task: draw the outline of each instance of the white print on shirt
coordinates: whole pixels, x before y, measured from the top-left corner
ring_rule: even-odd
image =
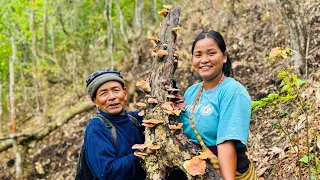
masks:
[[[204,104],[198,104],[200,105],[196,105],[194,112],[197,113],[200,108],[200,114],[203,116],[211,115],[213,113],[214,107],[210,104],[202,105]],[[187,111],[191,113],[191,112],[193,105],[187,105],[185,109]]]

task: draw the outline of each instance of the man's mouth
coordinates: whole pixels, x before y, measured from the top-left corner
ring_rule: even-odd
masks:
[[[120,103],[111,103],[113,104],[109,104],[109,107],[113,108],[111,107],[118,107],[116,106],[120,105]]]

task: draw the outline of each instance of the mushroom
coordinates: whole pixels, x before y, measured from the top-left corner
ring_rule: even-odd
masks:
[[[200,159],[200,158],[196,156],[194,157],[190,160],[185,161],[183,165],[184,168],[186,169],[187,173],[193,176],[202,175],[205,173],[206,165],[206,161],[202,159]]]
[[[160,16],[166,17],[169,11],[168,9],[163,9],[159,12],[158,12]]]

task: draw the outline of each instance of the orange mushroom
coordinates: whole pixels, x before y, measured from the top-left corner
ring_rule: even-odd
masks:
[[[141,125],[143,126],[150,127],[150,128],[155,126],[157,124],[147,123],[142,123]]]
[[[157,124],[164,123],[164,121],[162,120],[154,119],[150,119],[148,120],[142,120],[143,123],[153,124]]]
[[[147,155],[148,155],[148,154],[141,152],[136,152],[138,151],[134,152],[134,155],[139,157],[143,157]]]
[[[157,52],[157,56],[160,58],[162,58],[166,55],[168,55],[168,52],[165,50],[160,50]]]
[[[158,41],[159,41],[159,38],[156,36],[148,35],[147,38],[151,40]]]
[[[158,100],[154,98],[148,98],[147,101],[148,103],[153,104],[157,104],[158,102]]]
[[[206,165],[206,164],[205,160],[199,158],[199,157],[196,156],[194,157],[190,160],[185,161],[183,165],[184,168],[186,169],[187,173],[193,176],[202,175],[205,173]]]
[[[152,50],[152,56],[157,56],[157,48],[156,48]]]
[[[134,144],[132,147],[132,149],[138,149],[142,150],[146,148],[148,146],[144,144]]]
[[[180,27],[174,27],[176,28],[172,28],[172,32],[173,31],[177,33],[181,31],[183,29]]]
[[[151,88],[149,82],[149,80],[140,80],[140,81],[136,83],[136,87],[137,86],[142,89],[143,92],[147,93],[151,92]]]
[[[154,150],[160,149],[160,146],[158,145],[148,144],[150,145],[147,145],[148,148]]]
[[[146,104],[142,102],[140,102],[136,103],[137,106],[143,108],[145,108],[147,105]]]
[[[174,109],[174,103],[170,101],[163,103],[161,107],[165,109],[166,110],[173,111]]]
[[[169,11],[168,9],[163,9],[159,12],[158,12],[160,16],[166,17]]]

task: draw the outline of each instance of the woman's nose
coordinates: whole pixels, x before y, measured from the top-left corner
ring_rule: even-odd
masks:
[[[209,61],[209,59],[207,55],[202,55],[200,61],[201,63],[205,63]]]

